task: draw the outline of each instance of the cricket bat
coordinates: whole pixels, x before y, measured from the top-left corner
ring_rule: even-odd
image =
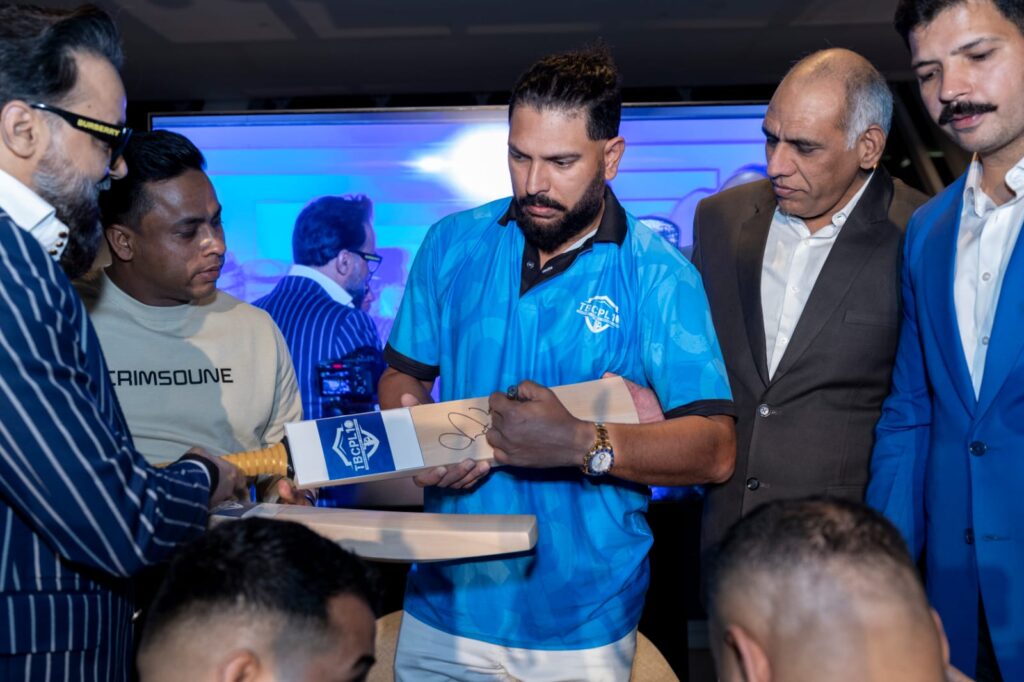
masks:
[[[298,522],[366,559],[401,562],[425,562],[480,557],[528,551],[535,546],[537,538],[537,523],[534,515],[444,514],[319,508],[265,503],[254,505],[230,503],[214,510],[210,517],[211,525],[244,518],[259,517]]]
[[[493,450],[484,437],[490,426],[488,397],[476,398],[285,424],[287,443],[256,451],[225,455],[248,475],[271,474],[289,475],[300,489],[412,476],[434,467],[454,464],[466,459],[493,461]],[[556,387],[551,388],[570,413],[583,420],[613,423],[638,423],[639,419],[630,392],[621,376]]]

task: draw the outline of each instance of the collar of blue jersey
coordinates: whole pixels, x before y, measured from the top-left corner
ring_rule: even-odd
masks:
[[[593,242],[604,242],[615,243],[621,246],[626,237],[628,224],[625,210],[618,201],[611,188],[606,186],[604,195],[605,209],[596,233],[592,239]],[[498,221],[500,225],[505,226],[516,219],[515,202],[510,200],[510,205],[503,216]]]

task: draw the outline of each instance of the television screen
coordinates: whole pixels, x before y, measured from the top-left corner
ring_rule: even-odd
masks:
[[[385,341],[402,295],[407,270],[429,226],[444,216],[512,193],[506,160],[507,110],[504,106],[467,108],[235,114],[173,114],[152,116],[151,127],[184,133],[205,153],[211,178],[222,203],[228,253],[219,287],[249,302],[268,292],[292,264],[291,235],[296,216],[309,201],[327,194],[364,194],[373,201],[377,247],[385,259],[371,282],[370,311]],[[760,128],[766,105],[645,105],[624,107],[621,129],[627,147],[613,189],[627,210],[649,223],[682,250],[690,245],[696,202],[720,189],[764,176],[764,139]]]

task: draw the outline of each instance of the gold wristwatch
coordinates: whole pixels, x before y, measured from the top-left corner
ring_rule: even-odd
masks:
[[[614,451],[604,424],[600,422],[595,422],[596,432],[596,439],[594,444],[585,455],[581,469],[587,476],[602,476],[610,471],[614,463]]]

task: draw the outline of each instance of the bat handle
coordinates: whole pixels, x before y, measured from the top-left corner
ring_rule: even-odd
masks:
[[[287,443],[282,442],[263,449],[223,455],[223,459],[237,465],[247,476],[270,475],[275,475],[292,477],[294,473],[292,469]]]

